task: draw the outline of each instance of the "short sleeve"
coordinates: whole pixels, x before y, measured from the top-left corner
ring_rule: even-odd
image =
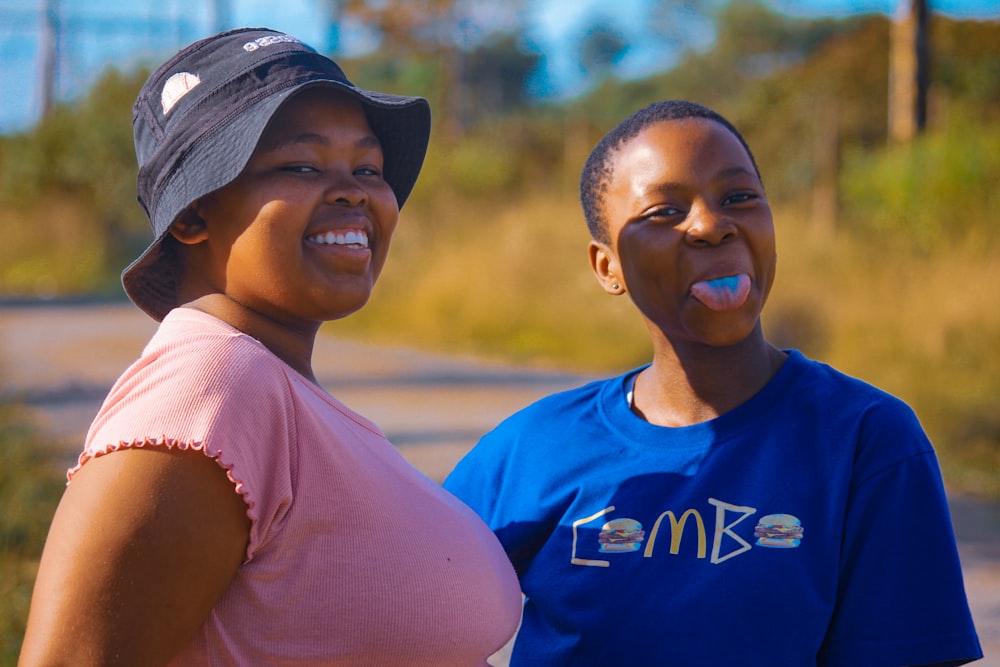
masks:
[[[497,438],[491,434],[487,434],[457,464],[444,481],[444,488],[460,499],[471,508],[494,530],[503,522],[498,513],[501,509],[496,502],[496,496],[503,482],[503,476],[499,460],[496,454],[498,447]]]
[[[140,359],[127,370],[113,387],[92,424],[78,464],[69,471],[69,478],[90,459],[124,448],[156,446],[198,450],[213,458],[224,468],[247,504],[251,525],[248,560],[279,524],[292,500],[296,464],[294,410],[287,377],[280,362],[256,340],[236,332],[210,332],[170,338],[157,334]]]
[[[844,542],[841,552],[837,606],[817,664],[833,667],[888,667],[892,665],[960,665],[982,656],[966,598],[958,553],[938,462],[916,419],[908,410],[884,410],[866,424],[858,471],[846,517]],[[881,452],[908,452],[903,459],[888,463]]]
[[[560,510],[552,505],[553,499],[544,495],[528,470],[536,466],[524,457],[524,435],[533,432],[527,425],[516,423],[522,415],[515,415],[482,438],[478,444],[459,462],[444,483],[444,487],[473,509],[492,530],[499,540],[519,577],[523,577],[535,556],[544,544],[559,521]]]

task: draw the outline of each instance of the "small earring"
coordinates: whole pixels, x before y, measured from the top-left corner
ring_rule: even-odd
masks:
[[[614,283],[613,285],[612,283],[612,289],[617,291],[620,287],[618,283]]]

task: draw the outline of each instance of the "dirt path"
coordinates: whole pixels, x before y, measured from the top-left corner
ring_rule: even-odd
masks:
[[[320,335],[314,353],[314,369],[320,382],[341,401],[377,423],[413,464],[440,482],[461,455],[487,430],[515,410],[544,395],[580,383],[580,376],[519,369],[399,349],[370,346]],[[155,329],[155,323],[128,303],[78,303],[80,304],[0,306],[0,399],[14,399],[27,404],[38,421],[53,438],[53,446],[70,457],[77,454],[89,424],[109,388],[125,367],[134,360]]]
[[[379,424],[408,460],[438,482],[483,433],[513,411],[548,393],[578,385],[586,377],[531,370],[398,349],[376,347],[320,336],[314,355],[314,367],[321,384],[346,404]],[[137,356],[156,324],[128,303],[81,303],[73,304],[0,304],[0,400],[17,400],[26,404],[32,415],[51,437],[52,446],[70,462],[75,458],[90,421],[117,375]],[[986,656],[976,667],[1000,667],[1000,506],[955,496],[950,501],[973,612]]]

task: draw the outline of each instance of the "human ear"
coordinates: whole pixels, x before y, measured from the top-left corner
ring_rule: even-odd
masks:
[[[610,246],[600,241],[591,240],[588,247],[589,256],[591,267],[599,283],[607,293],[614,295],[620,295],[625,293],[625,285],[621,276],[620,265],[616,254]]]
[[[193,245],[206,240],[208,236],[207,227],[204,221],[198,214],[196,210],[196,205],[192,205],[185,209],[175,221],[171,225],[168,231],[175,239],[184,244],[189,245]]]

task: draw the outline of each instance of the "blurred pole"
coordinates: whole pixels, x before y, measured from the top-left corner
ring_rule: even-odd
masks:
[[[217,33],[231,28],[231,6],[229,0],[213,0],[213,32]]]
[[[890,47],[889,136],[892,141],[908,142],[924,130],[927,119],[927,97],[929,85],[929,61],[930,51],[928,31],[929,13],[927,0],[899,0],[897,12],[891,26]]]
[[[336,56],[340,49],[340,26],[342,9],[340,0],[321,0],[321,2],[326,8],[325,12],[327,23],[326,50],[329,55]]]
[[[48,116],[55,106],[59,64],[60,40],[60,8],[57,0],[44,0],[42,20],[43,24],[41,46],[42,61],[40,77],[41,105],[43,118]]]
[[[435,6],[437,29],[441,38],[438,43],[440,58],[440,92],[443,108],[443,118],[442,123],[445,135],[450,141],[458,141],[465,133],[465,102],[461,84],[463,76],[464,62],[464,55],[459,41],[464,41],[460,35],[462,23],[460,0],[436,0]]]

